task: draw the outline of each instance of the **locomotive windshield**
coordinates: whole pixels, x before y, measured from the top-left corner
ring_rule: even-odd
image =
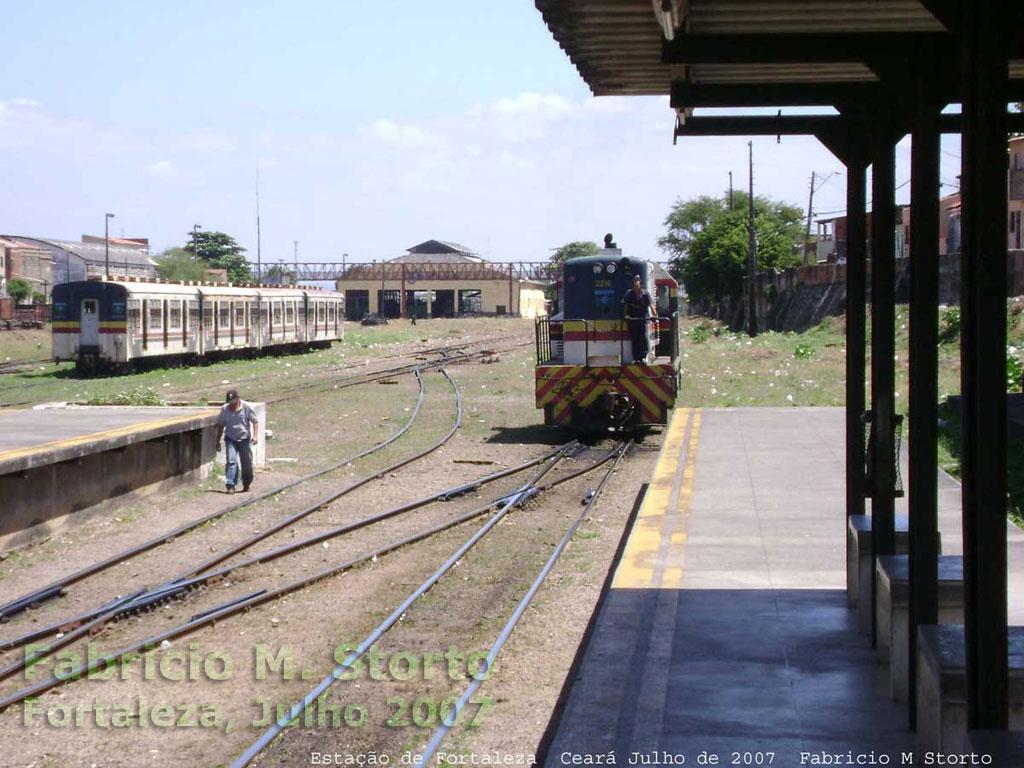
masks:
[[[622,317],[622,299],[631,287],[634,276],[639,275],[647,284],[647,263],[636,259],[597,256],[567,260],[564,265],[565,319],[616,319]]]

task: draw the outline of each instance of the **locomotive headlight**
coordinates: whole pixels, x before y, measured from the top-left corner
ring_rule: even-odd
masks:
[[[607,273],[611,274],[615,273],[616,269],[616,265],[613,263],[609,263],[606,267]]]
[[[602,269],[602,265],[599,263],[595,263],[592,268],[594,273],[597,274],[601,273]]]

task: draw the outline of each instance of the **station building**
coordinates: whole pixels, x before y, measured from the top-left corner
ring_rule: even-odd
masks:
[[[487,261],[475,252],[457,243],[429,240],[409,248],[402,256],[377,263],[350,265],[336,281],[337,291],[345,293],[346,319],[359,320],[368,315],[382,315],[389,318],[408,317],[425,318],[476,315],[507,315],[531,318],[546,314],[545,282],[521,277],[513,265]]]

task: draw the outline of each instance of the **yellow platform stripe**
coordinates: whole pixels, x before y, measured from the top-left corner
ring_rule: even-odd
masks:
[[[654,589],[663,588],[678,588],[682,573],[681,558],[686,539],[686,518],[692,493],[700,420],[700,411],[686,408],[674,411],[652,479],[613,579],[612,588]],[[691,423],[689,442],[685,439]],[[673,494],[677,497],[673,505]]]
[[[665,563],[660,588],[665,589],[680,589],[682,581],[684,549],[687,538],[688,516],[692,499],[697,451],[701,419],[701,415],[698,410],[694,416],[687,449],[684,469],[678,493],[677,510],[667,544],[667,550],[664,554]]]

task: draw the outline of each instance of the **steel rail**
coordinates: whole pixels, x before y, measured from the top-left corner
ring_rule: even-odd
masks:
[[[60,675],[55,674],[44,680],[0,699],[0,713],[15,704],[45,692],[70,680],[77,680],[111,664],[132,659],[130,655],[144,649],[148,652],[165,640],[171,640],[189,634],[196,629],[215,623],[219,620],[240,613],[345,571],[484,514],[504,502],[521,505],[530,495],[518,494],[511,499],[507,496],[443,522],[383,545],[361,555],[273,590],[255,593],[247,599],[232,601],[192,618],[188,621],[102,657],[95,658],[83,665]],[[569,450],[577,445],[576,440],[558,449],[545,466],[534,476],[534,480],[544,476]],[[589,468],[592,470],[609,459],[610,454]],[[563,482],[574,477],[575,473],[554,483]]]
[[[107,604],[101,609],[57,625],[51,625],[5,643],[8,648],[17,647],[70,628],[77,630],[59,638],[61,642],[34,650],[38,652],[0,668],[0,680],[6,679],[15,673],[32,665],[87,633],[94,633],[126,614],[137,612],[154,604],[184,595],[198,588],[214,584],[222,580],[227,574],[245,567],[266,563],[329,539],[337,537],[409,511],[468,492],[481,486],[519,472],[551,459],[561,448],[556,448],[548,453],[518,465],[439,492],[288,544],[206,574],[177,579],[152,590],[142,590]],[[74,622],[87,622],[86,626],[73,627]]]
[[[443,368],[441,371],[452,385],[456,396],[457,412],[453,425],[445,436],[428,448],[350,484],[257,534],[163,584],[145,591],[129,600],[117,599],[84,616],[84,623],[75,624],[83,617],[76,617],[0,644],[0,649],[7,650],[52,634],[56,625],[59,635],[54,641],[0,668],[0,680],[6,679],[87,634],[94,634],[121,615],[143,609],[220,578],[223,574],[241,565],[224,569],[216,575],[203,579],[197,576],[206,571],[358,488],[385,474],[426,456],[444,445],[455,433],[461,425],[462,413],[461,395],[457,386]],[[292,546],[300,542],[292,542],[266,561],[303,547]],[[243,564],[251,564],[259,560],[254,558]],[[304,546],[312,542],[306,540]]]
[[[419,412],[423,398],[423,385],[418,373],[422,370],[442,366],[450,360],[407,365],[394,369],[375,372],[373,378],[339,385],[343,387],[354,386],[412,372],[418,377],[420,387],[419,396],[414,412],[405,426],[389,439],[367,450],[317,471],[191,522],[160,536],[86,567],[64,578],[0,606],[0,620],[5,619],[37,603],[61,595],[66,587],[144,552],[172,541],[179,536],[227,514],[268,498],[297,485],[342,467],[385,447],[396,440],[409,429]],[[57,625],[57,631],[66,626],[98,615],[100,608],[91,613],[72,618]],[[18,638],[11,641],[0,641],[0,652],[32,640]],[[383,473],[404,465],[389,467],[364,481],[368,482]],[[51,633],[40,630],[31,635],[34,640]],[[295,519],[289,519],[279,524],[279,528],[270,531],[269,535],[286,526]],[[461,422],[461,397],[456,386],[456,394]],[[319,507],[339,497],[335,496],[320,502]],[[356,485],[343,490],[342,495],[360,487]],[[299,516],[305,516],[316,509],[309,509]],[[287,397],[267,402],[277,402],[291,398]],[[454,431],[444,439],[450,439]],[[0,670],[0,680],[4,676]]]
[[[392,436],[366,450],[284,484],[182,525],[166,533],[83,568],[28,594],[0,606],[0,619],[7,618],[37,602],[56,595],[53,589],[64,588],[161,545],[169,543],[178,537],[218,518],[276,495],[288,489],[343,467],[365,456],[380,450],[394,442],[410,429],[419,414],[424,396],[423,379],[417,374],[419,389],[417,403],[406,424]],[[10,645],[0,642],[0,650],[6,650]]]
[[[486,678],[495,660],[531,601],[538,591],[580,525],[591,510],[604,487],[632,444],[632,440],[622,444],[614,461],[602,477],[598,485],[585,496],[583,509],[569,528],[519,603],[488,653],[484,664],[475,675],[465,691],[456,703],[454,709],[454,715],[450,722],[441,714],[441,723],[420,755],[417,765],[426,765],[428,760],[432,757],[452,726],[456,724],[463,709]]]
[[[341,364],[331,370],[334,364],[330,363],[311,366],[310,371],[318,371],[325,370],[336,373],[368,367],[371,363],[408,358],[415,358],[422,355],[428,355],[449,350],[460,350],[474,345],[516,338],[514,334],[506,334],[485,337],[481,339],[452,345],[439,345],[431,347],[369,358],[362,362]],[[185,389],[177,390],[172,394],[178,395],[185,393],[206,391],[210,387],[190,387]],[[250,376],[231,380],[234,385],[261,379],[261,376]],[[367,371],[367,373],[376,373],[379,371]]]
[[[303,712],[311,706],[320,696],[360,659],[371,646],[393,626],[402,615],[418,598],[432,587],[474,545],[514,506],[520,506],[538,493],[594,470],[616,456],[616,464],[625,452],[621,444],[616,446],[603,458],[584,470],[568,474],[541,486],[539,481],[564,455],[556,455],[547,467],[516,492],[499,500],[502,504],[498,511],[476,532],[431,576],[419,587],[375,629],[363,641],[352,653],[315,687],[293,706],[287,715],[281,717],[232,764],[230,768],[244,768],[278,735]],[[0,709],[4,703],[0,700]]]
[[[479,478],[379,513],[313,535],[206,574],[189,578],[181,577],[153,590],[143,589],[129,595],[106,604],[97,610],[68,619],[60,623],[38,629],[26,635],[2,642],[0,649],[8,650],[59,632],[71,629],[102,614],[109,620],[114,620],[126,613],[133,612],[144,606],[139,604],[140,598],[155,595],[161,600],[177,596],[185,591],[215,583],[233,570],[270,561],[307,547],[435,502],[448,500],[510,475],[518,473],[549,459],[559,448],[518,465]],[[0,679],[8,678],[7,667],[0,670]],[[47,654],[39,654],[38,659]]]

